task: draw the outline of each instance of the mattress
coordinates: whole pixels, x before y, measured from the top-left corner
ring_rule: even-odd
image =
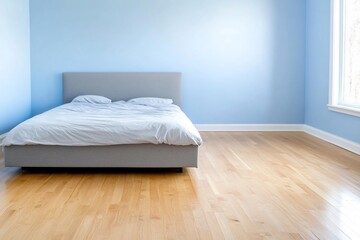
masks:
[[[32,118],[20,124],[8,133],[2,144],[3,146],[20,145],[46,145],[69,146],[94,146],[128,144],[145,144],[143,143],[178,145],[182,146],[191,145],[201,145],[202,141],[201,136],[191,122],[178,106],[171,104],[156,104],[148,105],[119,101],[107,104],[81,103],[70,103],[62,105]]]

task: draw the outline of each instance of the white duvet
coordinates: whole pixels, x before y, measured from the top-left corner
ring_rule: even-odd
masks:
[[[87,146],[96,145],[137,144],[146,143],[159,144],[182,145],[200,145],[202,142],[200,135],[191,122],[181,110],[178,106],[171,104],[141,105],[121,101],[108,104],[74,103],[65,104],[44,113],[36,116],[20,124],[8,133],[2,144],[3,146],[16,145],[37,145]]]

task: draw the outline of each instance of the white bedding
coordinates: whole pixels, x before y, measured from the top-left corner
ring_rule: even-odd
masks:
[[[68,103],[36,116],[20,124],[8,133],[2,144],[3,146],[18,145],[34,145],[38,144],[43,145],[80,146],[103,145],[132,144],[150,143],[155,144],[186,145],[200,145],[202,142],[200,135],[191,122],[181,110],[178,106],[171,104],[157,104],[149,106],[120,101],[108,104],[74,103]]]

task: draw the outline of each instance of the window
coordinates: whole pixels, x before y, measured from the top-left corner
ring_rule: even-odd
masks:
[[[329,109],[335,111],[349,114],[360,117],[360,0],[332,0],[331,13],[331,39],[330,72],[330,88]]]

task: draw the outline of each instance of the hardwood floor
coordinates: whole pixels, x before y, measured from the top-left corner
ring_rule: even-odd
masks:
[[[356,155],[303,133],[221,132],[201,133],[205,143],[200,149],[199,169],[188,168],[182,173],[162,171],[137,170],[99,171],[83,170],[79,171],[27,172],[17,168],[0,168],[0,239],[360,239],[360,156]]]

